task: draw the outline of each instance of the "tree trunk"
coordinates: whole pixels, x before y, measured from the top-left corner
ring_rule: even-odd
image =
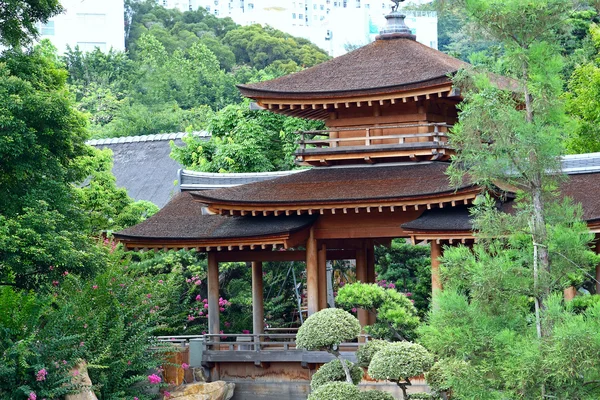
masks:
[[[348,367],[345,359],[341,357],[339,350],[335,350],[331,352],[341,363],[343,369],[346,376],[346,382],[352,384],[353,384],[352,378]]]

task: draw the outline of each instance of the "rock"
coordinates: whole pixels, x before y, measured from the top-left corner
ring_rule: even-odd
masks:
[[[81,392],[74,394],[69,394],[65,395],[65,400],[98,400],[95,394],[92,389],[92,383],[90,379],[85,361],[83,361],[78,364],[68,373],[72,376],[71,383],[75,385],[80,385],[82,388]]]
[[[204,368],[200,367],[198,368],[192,368],[192,370],[194,378],[194,382],[199,382],[203,383],[207,381],[207,378],[206,373]]]
[[[197,383],[186,385],[181,385],[172,390],[169,390],[170,394],[169,398],[165,398],[165,400],[230,400],[233,396],[235,387],[235,383],[228,383],[221,381],[209,383]]]

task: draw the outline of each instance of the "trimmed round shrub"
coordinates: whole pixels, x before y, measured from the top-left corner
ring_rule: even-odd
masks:
[[[448,361],[440,360],[434,364],[431,368],[425,375],[426,380],[431,389],[436,392],[440,392],[449,390],[451,388],[447,382],[446,373],[446,369],[449,365]]]
[[[362,400],[361,393],[355,385],[345,382],[331,382],[320,387],[309,395],[307,400]]]
[[[328,308],[320,311],[310,316],[299,329],[297,335],[296,344],[297,348],[312,350],[323,349],[329,349],[343,342],[355,339],[360,334],[361,328],[357,318],[346,311],[335,308]]]
[[[368,373],[372,378],[382,380],[401,381],[408,378],[420,375],[429,370],[433,363],[433,356],[421,345],[409,342],[396,342],[389,345],[374,354],[368,369]]]
[[[311,380],[311,390],[315,391],[320,387],[328,383],[337,381],[344,382],[346,381],[346,376],[340,361],[336,359],[322,366],[316,371]],[[348,366],[352,380],[355,385],[359,384],[363,376],[363,369],[357,365],[345,360],[347,366]]]
[[[356,353],[358,364],[364,367],[368,367],[375,353],[389,345],[389,342],[383,340],[375,339],[376,340],[371,340],[365,344],[360,346]]]
[[[395,400],[393,396],[390,393],[378,390],[369,390],[361,393],[361,399],[364,400]]]
[[[432,400],[437,398],[432,395],[428,393],[422,392],[420,393],[414,393],[409,395],[409,400]]]

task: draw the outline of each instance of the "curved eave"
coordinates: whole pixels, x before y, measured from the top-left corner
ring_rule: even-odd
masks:
[[[259,216],[304,215],[302,214],[317,215],[341,213],[345,214],[352,213],[374,212],[393,211],[422,210],[436,208],[453,207],[459,205],[469,205],[482,190],[476,186],[470,186],[454,191],[450,191],[406,197],[398,197],[363,199],[352,200],[344,199],[305,202],[298,200],[291,202],[275,202],[271,203],[259,202],[229,202],[208,197],[201,192],[195,192],[191,193],[195,199],[208,207],[210,211],[216,214],[236,216]]]
[[[210,238],[170,237],[168,238],[160,237],[135,236],[115,234],[115,238],[124,245],[127,250],[179,250],[183,249],[188,250],[194,249],[200,252],[215,251],[252,250],[260,249],[265,250],[288,249],[304,242],[308,236],[312,222],[296,230],[274,234],[242,237]]]
[[[396,87],[385,91],[381,90],[331,93],[282,93],[262,91],[257,91],[252,95],[248,92],[243,94],[255,100],[259,106],[272,112],[289,116],[308,119],[327,119],[330,113],[340,109],[354,107],[369,107],[376,103],[382,106],[386,105],[433,99],[450,99],[457,103],[461,100],[459,92],[453,89],[451,81],[447,79],[442,82],[409,90]]]

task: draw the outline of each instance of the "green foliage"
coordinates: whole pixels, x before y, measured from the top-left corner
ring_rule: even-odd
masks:
[[[447,375],[455,366],[446,360],[440,360],[434,364],[431,368],[425,375],[426,381],[427,383],[435,393],[438,393],[447,391],[451,388],[448,382],[448,377]]]
[[[207,142],[191,135],[183,139],[187,146],[181,147],[172,146],[172,157],[188,168],[208,172],[257,172],[287,170],[294,168],[294,159],[293,154],[296,149],[294,133],[301,130],[309,130],[321,127],[322,123],[291,118],[265,111],[250,111],[248,104],[238,105],[229,105],[209,118],[207,127],[213,137]]]
[[[431,277],[429,253],[429,248],[426,246],[414,246],[405,242],[403,239],[397,239],[392,241],[391,247],[379,246],[375,247],[375,259],[377,275],[377,279],[388,287],[394,286],[398,290],[410,297],[418,311],[419,316],[424,317],[429,308],[431,292]]]
[[[421,393],[414,393],[409,395],[409,400],[432,400],[437,398],[428,393],[423,392]]]
[[[431,368],[433,364],[433,356],[421,345],[409,342],[395,342],[376,352],[372,359],[368,369],[369,376],[376,379],[397,381],[402,381],[415,376],[421,375]]]
[[[581,313],[585,311],[589,308],[594,306],[600,302],[600,294],[594,295],[576,296],[568,305],[572,308],[575,313]]]
[[[356,353],[357,360],[359,365],[366,368],[369,366],[374,355],[379,351],[389,345],[389,341],[374,339],[360,346]]]
[[[413,304],[405,295],[400,293],[394,289],[387,289],[375,284],[353,283],[355,284],[346,285],[338,291],[336,299],[337,304],[345,309],[360,308],[367,310],[377,315],[377,320],[375,325],[366,328],[367,332],[378,338],[393,338],[402,340],[414,337],[414,330],[419,324],[419,318],[416,310]]]
[[[312,315],[305,320],[303,325],[299,328],[296,340],[296,344],[298,348],[310,350],[326,349],[330,350],[345,341],[353,340],[360,334],[361,328],[357,319],[349,313],[341,309],[333,308],[328,308],[320,311]]]
[[[346,376],[340,360],[336,359],[329,362],[321,366],[313,375],[311,379],[311,390],[315,391],[320,387],[330,382],[346,382]],[[344,361],[350,370],[351,377],[354,384],[358,385],[362,379],[363,375],[363,371],[361,367],[346,360]]]
[[[361,399],[364,400],[394,400],[394,398],[390,393],[378,390],[369,390],[361,392]]]
[[[332,382],[319,387],[319,389],[313,392],[308,396],[308,400],[361,400],[361,393],[355,385],[345,382]]]
[[[29,44],[33,38],[38,35],[37,24],[47,22],[49,18],[63,11],[59,1],[57,0],[35,1],[13,0],[7,0],[2,2],[2,7],[0,7],[0,44],[13,47],[17,49],[21,46]]]

